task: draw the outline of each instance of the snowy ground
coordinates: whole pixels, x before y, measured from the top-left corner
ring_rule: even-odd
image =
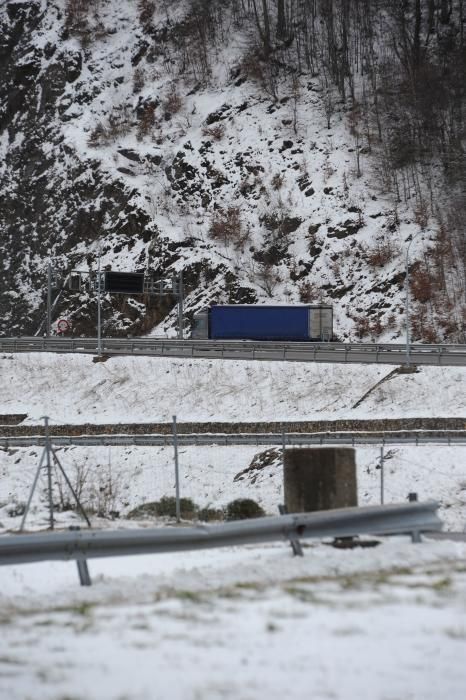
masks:
[[[293,558],[287,544],[91,561],[92,588],[80,588],[74,563],[47,563],[0,568],[0,696],[14,700],[137,700],[171,698],[175,700],[334,698],[340,700],[437,700],[441,695],[458,700],[466,695],[466,543],[443,541],[414,545],[405,538],[393,538],[375,548],[340,551],[318,542],[305,547],[305,558]],[[396,377],[376,388],[357,410],[351,407],[392,368],[385,367],[171,360],[152,358],[117,358],[95,365],[88,356],[19,355],[0,358],[1,385],[0,414],[27,413],[27,423],[34,424],[47,412],[55,423],[166,421],[176,412],[180,420],[271,420],[464,415],[464,369],[425,368],[416,374]],[[85,474],[82,496],[95,506],[111,479],[113,491],[105,506],[122,514],[116,521],[92,520],[95,527],[146,527],[154,521],[126,521],[124,516],[137,505],[175,493],[172,448],[69,448],[57,450],[60,460],[74,483]],[[261,447],[211,447],[180,449],[181,496],[189,496],[200,506],[221,506],[236,497],[253,497],[271,514],[283,500],[280,460],[245,479],[234,481]],[[439,499],[446,530],[466,530],[466,488],[465,447],[430,447],[386,448],[385,502],[405,501],[409,491],[417,491],[421,500]],[[26,500],[41,453],[39,448],[0,450],[0,521],[2,531],[17,529],[21,519],[14,507]],[[363,505],[380,502],[379,448],[357,448],[359,502]],[[48,526],[43,476],[26,525],[33,530]],[[56,514],[61,528],[78,521],[73,512]]]
[[[27,423],[39,423],[41,415],[48,414],[54,423],[154,422],[171,420],[173,414],[186,421],[249,421],[392,417],[417,416],[461,416],[465,414],[466,368],[422,367],[417,374],[399,375],[380,385],[356,409],[352,408],[373,386],[395,369],[391,366],[231,361],[198,359],[192,361],[163,358],[114,357],[104,363],[93,363],[89,356],[45,354],[21,354],[0,356],[0,374],[2,381],[0,400],[0,414],[28,413]]]
[[[374,700],[464,698],[466,687],[466,566],[466,544],[446,542],[415,545],[399,538],[372,549],[339,551],[320,543],[306,548],[304,558],[293,558],[287,545],[226,549],[177,555],[160,555],[90,562],[95,585],[89,589],[79,589],[74,563],[59,563],[11,567],[1,571],[0,695],[11,700],[37,699],[52,700],[170,698],[184,700],[287,698],[325,698]]]

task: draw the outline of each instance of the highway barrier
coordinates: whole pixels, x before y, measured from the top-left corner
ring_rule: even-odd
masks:
[[[101,343],[101,351],[103,355],[135,355],[181,358],[199,358],[275,361],[323,362],[330,363],[375,363],[395,365],[404,365],[406,358],[406,346],[402,344],[285,342],[279,342],[188,340],[167,340],[143,337],[145,338],[102,338]],[[36,352],[73,353],[98,354],[97,338],[62,338],[54,336],[49,338],[24,337],[14,338],[0,338],[0,351],[13,353]],[[441,344],[437,345],[421,344],[411,344],[410,349],[410,365],[466,366],[466,345]]]

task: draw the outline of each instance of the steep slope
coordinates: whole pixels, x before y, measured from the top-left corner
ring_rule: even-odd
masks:
[[[418,261],[437,241],[437,225],[433,217],[416,215],[410,203],[394,202],[392,193],[384,190],[375,159],[360,141],[353,114],[342,101],[332,103],[331,115],[320,77],[308,72],[278,78],[267,93],[251,54],[251,32],[235,18],[235,2],[218,5],[223,16],[211,38],[201,42],[193,30],[197,17],[190,2],[166,3],[68,0],[13,0],[0,7],[3,40],[0,47],[2,109],[0,115],[1,252],[3,268],[0,308],[0,332],[13,334],[37,332],[44,317],[44,295],[47,261],[52,260],[58,288],[72,269],[95,272],[99,247],[102,266],[118,270],[138,270],[164,277],[183,269],[186,292],[186,326],[195,311],[212,302],[331,302],[335,308],[336,334],[342,338],[396,339],[403,327],[403,290],[406,246],[415,235],[410,257]],[[175,332],[174,296],[131,298],[113,295],[104,302],[104,331],[110,334],[171,333]],[[454,296],[440,312],[425,301],[426,284],[420,262],[412,265],[413,293],[419,305],[412,318],[415,339],[462,339],[461,303]],[[71,319],[74,333],[95,333],[95,293],[86,287],[79,292],[63,292],[54,313]]]

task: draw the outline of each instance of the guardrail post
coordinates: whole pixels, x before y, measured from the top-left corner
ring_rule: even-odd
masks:
[[[289,539],[292,550],[294,556],[303,556],[303,552],[302,548],[301,543],[298,537],[294,537],[290,535]],[[278,508],[280,515],[287,515],[288,511],[286,505],[280,504]]]
[[[81,586],[91,586],[92,584],[88,566],[87,559],[83,558],[77,558],[76,561],[80,583]],[[71,531],[80,531],[81,528],[78,526],[70,526],[69,529]]]
[[[78,559],[77,562],[78,573],[80,581],[81,586],[91,586],[92,582],[90,576],[87,561],[86,559]]]

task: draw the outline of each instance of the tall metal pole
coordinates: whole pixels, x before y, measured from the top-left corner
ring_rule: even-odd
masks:
[[[46,335],[49,338],[51,334],[51,316],[52,294],[52,270],[50,260],[47,267],[47,312]]]
[[[182,269],[179,273],[178,282],[178,337],[181,341],[183,338],[183,313],[184,315],[183,306],[184,287],[183,284],[183,273]]]
[[[407,247],[406,254],[405,284],[405,307],[406,329],[406,366],[409,367],[410,365],[410,321],[409,298],[409,253],[410,247],[414,240],[422,232],[418,232],[417,234],[413,235]]]
[[[180,507],[180,498],[179,475],[178,450],[178,440],[177,431],[176,416],[173,416],[173,440],[174,450],[175,472],[175,490],[176,498],[176,520],[179,524],[181,518]]]
[[[98,345],[97,349],[98,351],[98,355],[101,356],[102,354],[101,329],[101,247],[99,242],[98,255],[98,271],[97,290],[98,294],[97,307],[97,337]]]

